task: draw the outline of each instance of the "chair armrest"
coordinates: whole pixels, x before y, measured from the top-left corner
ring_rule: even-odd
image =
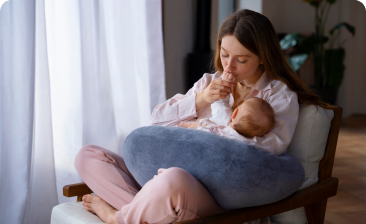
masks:
[[[76,184],[68,185],[64,186],[63,191],[63,195],[67,197],[72,197],[77,196],[77,201],[81,201],[82,197],[83,196],[87,194],[93,193],[93,191],[84,183],[80,183]]]
[[[294,209],[320,201],[336,195],[338,184],[338,178],[331,177],[322,181],[317,184],[304,189],[298,191],[292,195],[280,201],[273,203],[265,205],[234,210],[210,216],[176,223],[177,224],[205,224],[203,223],[218,224],[228,223],[235,224],[242,224],[242,223],[266,217],[280,213]]]

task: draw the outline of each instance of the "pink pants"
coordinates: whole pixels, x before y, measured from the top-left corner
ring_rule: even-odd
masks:
[[[145,184],[143,188],[138,184],[127,168],[122,157],[119,155],[101,147],[93,145],[85,145],[77,155],[75,161],[76,168],[83,181],[99,196],[112,206],[117,209],[116,217],[118,224],[156,223],[172,223],[187,220],[219,213],[224,211],[215,201],[208,191],[203,187],[199,181],[186,171],[175,167],[167,169],[159,169],[155,177]]]

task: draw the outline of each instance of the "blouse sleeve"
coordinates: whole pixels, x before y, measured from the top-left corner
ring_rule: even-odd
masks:
[[[166,126],[174,126],[180,123],[180,122],[190,120],[197,117],[196,104],[195,100],[196,98],[196,94],[200,92],[206,88],[210,84],[216,73],[212,74],[205,73],[203,77],[195,83],[193,87],[185,94],[177,94],[170,99],[161,104],[157,105],[154,109],[152,113],[151,120],[151,125]]]
[[[219,99],[212,103],[211,106],[212,117],[209,119],[213,122],[219,125],[228,125],[229,121],[230,122],[233,111],[231,105],[230,107],[229,101],[230,95],[229,95],[224,99]]]

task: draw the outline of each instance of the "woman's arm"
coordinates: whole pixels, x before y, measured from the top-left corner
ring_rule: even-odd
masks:
[[[204,90],[202,91],[198,93],[197,92],[196,99],[196,110],[198,111],[203,108],[209,104],[211,104],[205,100],[204,97]]]
[[[226,97],[231,92],[231,88],[227,87],[234,85],[231,83],[216,79],[221,75],[219,73],[211,74],[206,73],[200,80],[196,82],[192,88],[184,95],[182,94],[178,94],[161,104],[155,107],[152,114],[151,119],[151,125],[168,126],[174,126],[180,123],[180,122],[190,120],[197,117],[197,112],[201,109],[208,105],[209,105],[217,99],[222,97]]]
[[[191,94],[182,95],[184,94],[178,94],[173,97],[165,102],[155,107],[152,114],[151,119],[151,124],[161,126],[174,126],[178,124],[183,121],[187,121],[193,119],[197,117],[197,113],[195,103],[196,93]]]
[[[204,90],[197,94],[196,100],[196,104],[197,110],[199,110],[204,107],[214,102],[219,99],[225,99],[231,92],[232,94],[232,89],[235,85],[235,83],[222,80],[223,79],[214,79]]]
[[[196,97],[198,93],[204,90],[209,84],[215,76],[215,74],[209,74],[205,73],[201,79],[197,81],[191,89],[185,94],[177,94],[163,103],[156,106],[152,112],[151,121],[151,125],[166,126],[174,126],[180,123],[180,122],[190,120],[197,117]]]

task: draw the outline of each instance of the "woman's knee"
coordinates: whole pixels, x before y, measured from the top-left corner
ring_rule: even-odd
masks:
[[[163,188],[162,191],[169,192],[169,194],[183,193],[186,191],[190,191],[197,181],[189,172],[183,169],[176,167],[160,170],[158,176],[160,184],[158,185]]]
[[[158,199],[163,201],[168,198],[170,202],[171,201],[174,208],[178,207],[186,209],[200,216],[204,216],[219,213],[224,211],[216,202],[212,196],[202,184],[191,174],[187,171],[181,168],[173,167],[162,171],[158,176],[161,175],[161,180],[160,184],[164,185],[161,190],[155,192],[159,192],[159,197]]]
[[[92,145],[85,145],[80,149],[75,158],[74,164],[76,169],[79,173],[83,171],[82,170],[88,166],[87,164],[90,159],[92,156],[93,152],[96,148],[98,146]]]

